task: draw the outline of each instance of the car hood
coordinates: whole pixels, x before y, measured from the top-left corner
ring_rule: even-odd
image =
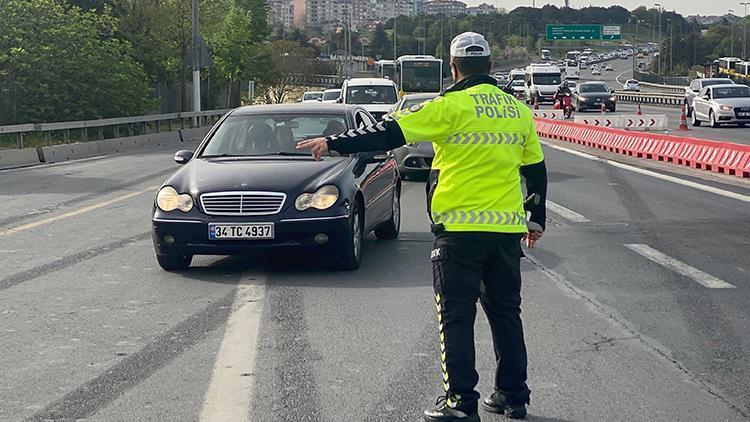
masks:
[[[339,174],[355,159],[351,157],[327,157],[320,161],[305,158],[275,157],[266,158],[238,159],[232,158],[193,159],[177,171],[166,183],[180,192],[191,193],[195,198],[203,193],[225,191],[242,191],[299,192],[317,189],[322,184],[333,183]]]
[[[735,98],[730,98],[714,99],[713,102],[720,105],[727,105],[733,107],[750,107],[750,98],[744,97],[739,97]]]

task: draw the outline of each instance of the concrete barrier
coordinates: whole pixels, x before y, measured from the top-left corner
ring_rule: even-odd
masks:
[[[565,119],[563,111],[558,109],[552,110],[533,110],[534,117],[542,118],[547,119]]]
[[[168,145],[175,145],[179,144],[180,140],[179,132],[162,132],[129,137],[114,138],[104,140],[49,146],[42,148],[42,156],[45,162],[50,163],[63,161],[125,152],[129,152],[148,149]],[[199,130],[207,131],[207,128],[197,128],[189,130],[201,131]]]
[[[40,163],[39,155],[37,149],[33,148],[26,148],[22,149],[14,149],[0,150],[0,169],[4,169],[34,165]]]
[[[687,137],[652,133],[634,132],[621,129],[605,128],[573,122],[536,118],[537,133],[542,137],[564,141],[621,154],[642,158],[668,162],[750,179],[750,146],[727,142],[719,142]]]
[[[616,128],[630,130],[664,130],[668,129],[668,117],[665,115],[617,115],[602,114],[598,115],[578,115],[574,116],[574,122],[576,123],[596,126],[610,128]]]
[[[186,142],[201,141],[207,134],[211,128],[209,127],[201,127],[197,128],[184,129],[180,131],[182,139],[182,141]]]

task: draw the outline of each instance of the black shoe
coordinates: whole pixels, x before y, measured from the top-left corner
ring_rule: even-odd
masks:
[[[437,401],[435,409],[429,409],[424,411],[423,418],[425,422],[480,422],[480,418],[476,410],[463,410],[460,408],[453,408],[449,407],[445,396],[440,396]]]
[[[488,412],[500,414],[512,419],[524,419],[527,415],[526,404],[515,404],[509,403],[504,393],[496,391],[489,397],[485,398],[482,402],[482,407]]]

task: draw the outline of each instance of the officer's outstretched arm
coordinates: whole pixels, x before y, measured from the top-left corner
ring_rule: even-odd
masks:
[[[443,142],[449,134],[451,120],[451,116],[444,97],[438,97],[434,99],[391,114],[383,121],[363,128],[350,130],[341,134],[326,137],[328,148],[343,153],[350,153],[372,151],[386,151],[394,149],[407,143],[428,142]]]

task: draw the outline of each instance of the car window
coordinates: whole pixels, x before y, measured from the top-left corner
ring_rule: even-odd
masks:
[[[559,85],[561,82],[561,74],[533,74],[532,78],[535,85]]]
[[[693,81],[690,86],[691,91],[699,91],[700,89],[700,81]]]
[[[750,87],[742,85],[736,85],[738,86],[726,87],[713,87],[712,97],[717,99],[722,98],[729,98],[750,97]]]
[[[703,85],[704,87],[713,85],[726,84],[731,84],[734,82],[729,79],[716,79],[712,80],[707,80],[703,81]]]
[[[313,93],[305,93],[303,97],[303,100],[316,100],[320,98],[322,98],[323,94],[322,92],[315,92]]]
[[[340,95],[341,90],[330,90],[324,92],[322,98],[322,100],[329,101],[338,99]]]
[[[346,104],[394,104],[397,100],[397,96],[395,87],[391,85],[369,85],[365,86],[348,86],[346,92]]]
[[[265,155],[282,153],[297,154],[296,143],[305,139],[341,133],[347,129],[344,114],[328,115],[316,115],[271,114],[267,115],[250,115],[230,116],[225,119],[213,135],[202,152],[200,156],[246,156]]]

